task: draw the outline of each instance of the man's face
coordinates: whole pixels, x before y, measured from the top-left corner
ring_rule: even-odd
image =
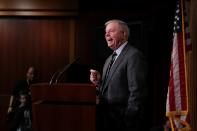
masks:
[[[32,81],[34,78],[34,68],[32,67],[31,66],[28,70],[26,75],[28,80]]]
[[[123,44],[125,36],[125,34],[123,30],[122,30],[120,25],[117,23],[110,23],[106,26],[105,33],[105,38],[108,45],[108,48],[109,46],[112,50],[116,50],[119,46],[120,47],[121,44]]]

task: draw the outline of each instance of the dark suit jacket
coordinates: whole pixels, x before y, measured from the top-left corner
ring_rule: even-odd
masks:
[[[98,116],[97,122],[98,130],[127,131],[127,130],[134,131],[142,131],[141,127],[143,127],[144,107],[146,96],[146,63],[143,56],[141,52],[131,46],[131,45],[127,44],[122,51],[111,68],[108,78],[105,83],[100,85],[99,90],[100,88],[100,103],[97,108],[97,118]],[[109,56],[105,63],[103,70],[103,74],[102,78],[104,78],[111,56]]]

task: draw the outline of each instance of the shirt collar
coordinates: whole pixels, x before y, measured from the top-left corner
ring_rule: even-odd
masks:
[[[126,45],[128,42],[127,40],[125,43],[124,43],[117,49],[115,51],[117,54],[117,58],[119,56],[123,49]]]

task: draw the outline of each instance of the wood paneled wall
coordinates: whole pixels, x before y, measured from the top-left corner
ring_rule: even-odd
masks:
[[[40,80],[45,82],[49,81],[51,76],[57,69],[61,68],[66,65],[69,61],[69,54],[70,54],[69,50],[71,42],[70,37],[73,37],[72,33],[71,34],[72,36],[70,36],[70,31],[73,32],[73,27],[72,19],[64,18],[53,17],[49,18],[45,17],[46,18],[31,18],[27,17],[23,18],[19,17],[15,18],[7,18],[3,17],[5,18],[0,18],[0,94],[9,94],[15,83],[17,79],[22,79],[22,77],[25,77],[27,67],[30,65],[33,65],[38,68],[38,73]]]
[[[190,99],[191,122],[192,131],[197,131],[197,36],[197,12],[197,1],[195,0],[191,0],[191,35],[192,51],[192,68],[191,77],[192,79],[191,84],[190,95],[189,99]]]
[[[0,99],[4,100],[0,102],[0,130],[5,130],[5,119],[7,110],[9,95],[15,85],[17,80],[25,78],[27,68],[31,65],[35,66],[38,70],[38,74],[40,82],[48,82],[55,71],[62,68],[71,61],[75,58],[75,47],[76,17],[78,14],[78,0],[12,0],[0,0]]]
[[[0,0],[0,15],[3,16],[55,16],[70,16],[77,15],[78,5],[78,0]]]

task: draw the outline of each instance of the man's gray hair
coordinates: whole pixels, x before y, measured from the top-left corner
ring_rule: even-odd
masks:
[[[129,28],[126,22],[116,19],[113,20],[110,20],[105,23],[105,27],[106,26],[111,23],[118,23],[123,29],[127,34],[129,38],[130,32]]]

